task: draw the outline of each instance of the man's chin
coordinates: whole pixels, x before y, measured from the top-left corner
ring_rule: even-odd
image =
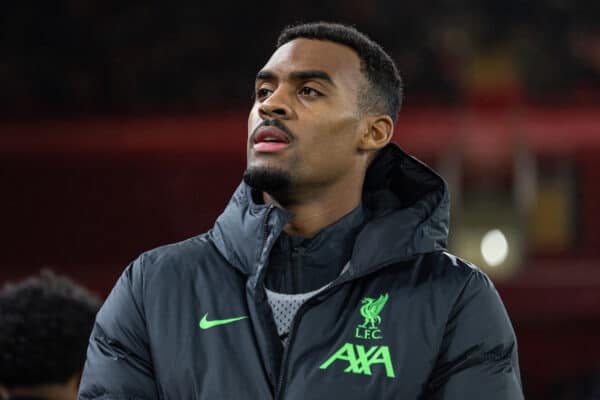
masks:
[[[272,194],[283,193],[289,191],[292,182],[290,174],[286,171],[271,167],[261,167],[251,166],[246,169],[243,175],[244,182],[253,188],[260,191]]]

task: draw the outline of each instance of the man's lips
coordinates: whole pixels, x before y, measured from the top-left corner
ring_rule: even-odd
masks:
[[[290,140],[287,134],[282,130],[273,126],[265,126],[258,129],[255,134],[254,137],[253,149],[258,152],[276,152],[284,149],[290,144]]]

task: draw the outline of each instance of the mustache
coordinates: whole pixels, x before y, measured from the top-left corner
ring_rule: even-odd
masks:
[[[289,130],[281,120],[277,119],[267,119],[260,123],[252,132],[250,138],[251,141],[254,141],[257,131],[261,128],[270,126],[275,127],[281,130],[285,134],[287,138],[290,143],[295,140],[296,136],[291,130]]]

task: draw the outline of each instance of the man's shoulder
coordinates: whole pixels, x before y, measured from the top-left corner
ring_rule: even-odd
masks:
[[[420,267],[426,272],[423,272],[424,278],[435,284],[453,288],[460,291],[466,288],[467,286],[473,288],[477,287],[481,289],[486,288],[494,289],[494,285],[488,276],[478,267],[472,263],[446,251],[438,251],[425,254],[421,257]]]
[[[205,233],[177,242],[157,247],[144,252],[131,263],[130,268],[133,274],[143,276],[143,280],[156,279],[163,280],[170,275],[175,275],[180,277],[184,277],[190,274],[196,275],[209,268],[213,268],[217,267],[221,270],[230,268],[222,268],[227,263],[217,250],[208,233]]]
[[[168,264],[179,264],[187,262],[212,251],[214,251],[214,247],[209,237],[208,233],[203,233],[187,239],[153,248],[142,253],[137,259],[146,267],[158,266]]]
[[[447,251],[443,250],[444,251],[438,251],[427,253],[423,255],[423,261],[431,264],[437,272],[441,272],[445,275],[449,275],[464,278],[468,278],[473,275],[478,274],[483,274],[483,272],[474,264],[466,260]]]
[[[443,288],[443,291],[452,299],[455,306],[460,308],[462,303],[476,301],[482,304],[489,303],[491,308],[503,307],[497,289],[492,281],[485,272],[472,263],[457,256],[445,251],[427,254],[424,258],[433,267],[432,280],[438,288]]]

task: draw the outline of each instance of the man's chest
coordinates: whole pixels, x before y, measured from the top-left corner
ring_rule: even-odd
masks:
[[[276,393],[287,399],[327,398],[334,394],[348,398],[416,398],[425,384],[435,362],[443,329],[434,321],[445,320],[436,308],[414,299],[414,292],[393,282],[385,286],[378,282],[370,284],[354,284],[334,289],[323,298],[309,301],[299,309],[291,325],[287,347],[283,350],[277,338],[274,322],[267,304],[257,305],[254,297],[247,295],[242,284],[238,289],[245,293],[205,290],[186,297],[182,292],[162,303],[163,323],[149,325],[150,345],[159,392],[166,398],[273,398]],[[186,304],[176,301],[177,297],[190,299]]]

